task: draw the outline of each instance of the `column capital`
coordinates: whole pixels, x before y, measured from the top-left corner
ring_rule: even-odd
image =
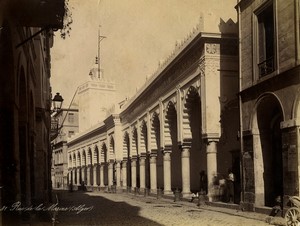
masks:
[[[171,152],[172,150],[172,145],[166,145],[163,149],[163,146],[161,149],[163,153],[167,152]]]
[[[150,156],[150,165],[151,163],[155,164],[157,161],[157,156],[156,155],[154,156]]]
[[[171,154],[172,152],[172,150],[165,150],[167,149],[163,150],[163,154],[165,155],[166,154]]]
[[[217,153],[217,146],[216,146],[218,141],[214,140],[209,140],[211,141],[207,142],[207,148],[206,153],[209,154],[213,153]]]
[[[182,158],[189,158],[190,156],[190,148],[182,148],[181,153]]]
[[[111,168],[113,168],[113,164],[110,163],[108,166],[109,170]]]
[[[140,158],[146,158],[147,154],[147,153],[144,152],[140,154]]]
[[[211,143],[218,143],[219,142],[219,138],[206,138],[206,142],[209,146]]]
[[[132,166],[136,166],[137,158],[131,158],[131,164]]]
[[[213,142],[218,142],[220,138],[220,137],[219,133],[204,133],[206,134],[202,134],[202,138],[208,143]]]
[[[150,155],[150,159],[157,158],[157,153],[151,153]]]
[[[136,161],[138,157],[137,155],[133,155],[131,158],[131,161]]]
[[[164,157],[164,161],[171,161],[171,150],[164,150],[163,155],[164,153],[163,159]]]
[[[182,142],[178,142],[178,144],[181,149],[186,148],[191,148],[192,143],[192,139],[183,139],[183,141]]]
[[[157,149],[151,149],[150,156],[153,155],[157,155],[158,151]]]
[[[144,167],[145,163],[146,157],[141,157],[140,160],[140,166],[143,165]]]

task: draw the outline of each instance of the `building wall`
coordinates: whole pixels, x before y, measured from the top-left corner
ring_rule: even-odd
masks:
[[[50,30],[45,30],[41,32],[33,38],[32,37],[36,32],[40,30],[39,20],[33,17],[31,22],[36,23],[34,28],[25,23],[26,22],[20,19],[20,14],[25,15],[24,2],[8,1],[2,1],[0,4],[0,75],[0,124],[0,164],[1,206],[9,206],[17,201],[21,201],[23,206],[28,206],[47,202],[51,201],[51,194],[50,161],[51,157],[49,136],[50,128],[50,108],[51,100],[49,79],[50,77],[50,51],[53,41],[53,34]],[[1,224],[6,225],[17,225],[22,224],[21,215],[11,212],[12,213],[2,212]],[[26,1],[26,7],[32,6],[33,1]],[[21,14],[18,7],[24,8]]]
[[[245,157],[243,160],[245,171],[244,183],[245,189],[245,202],[251,203],[255,206],[271,206],[274,204],[275,196],[283,196],[285,206],[287,199],[287,195],[298,195],[299,191],[298,168],[298,161],[291,161],[291,159],[296,158],[299,152],[297,129],[299,125],[299,116],[295,111],[295,106],[298,106],[299,84],[299,1],[261,1],[257,0],[248,2],[244,1],[240,1],[238,8],[240,15],[240,41],[241,39],[240,52],[241,97],[242,105],[241,111],[242,117],[243,139],[243,149]],[[260,77],[258,65],[259,53],[258,47],[260,42],[259,36],[258,17],[260,13],[269,4],[273,4],[274,20],[274,70]],[[279,158],[275,162],[276,166],[269,162],[273,155]],[[273,133],[279,133],[280,135],[277,139],[281,143],[276,143],[272,137],[278,136]],[[274,122],[277,120],[271,111],[277,112],[280,122]],[[273,129],[266,128],[267,122],[271,119],[275,121],[271,121],[269,126]],[[278,190],[267,189],[271,186],[281,188]],[[274,127],[276,123],[280,124],[280,129]],[[269,130],[271,135],[267,136],[265,132]],[[278,148],[281,154],[274,154]],[[273,173],[269,173],[273,166]],[[280,172],[275,170],[276,168],[280,169]],[[280,178],[280,181],[274,178]]]
[[[77,105],[72,104],[70,109],[62,109],[55,113],[52,117],[58,121],[59,128],[59,133],[57,137],[51,142],[52,148],[52,166],[51,170],[52,180],[52,188],[64,189],[68,189],[68,169],[67,171],[68,165],[67,144],[67,140],[74,136],[79,131],[78,124],[79,119]]]

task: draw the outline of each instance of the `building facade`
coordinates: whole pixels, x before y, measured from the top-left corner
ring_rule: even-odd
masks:
[[[3,0],[0,4],[0,153],[0,176],[1,206],[9,206],[13,203],[20,201],[24,207],[40,203],[46,203],[50,201],[51,189],[50,165],[51,157],[49,133],[50,127],[51,90],[50,85],[50,49],[53,44],[53,29],[61,28],[64,11],[64,1],[57,1],[54,5],[50,3],[51,7],[48,11],[43,8],[49,6],[47,0],[43,6],[37,1],[14,1]],[[19,225],[28,214],[11,211],[1,211],[0,225]]]
[[[78,133],[78,104],[73,103],[70,109],[65,109],[63,108],[53,114],[52,119],[56,120],[59,128],[57,136],[51,143],[52,149],[52,163],[51,172],[52,184],[52,188],[68,189],[68,172],[67,143],[67,139],[71,138],[76,133]]]
[[[252,208],[265,207],[270,207],[274,205],[276,196],[282,197],[284,207],[288,200],[288,196],[294,195],[299,196],[299,119],[299,104],[300,86],[299,82],[300,44],[299,32],[300,26],[299,20],[300,2],[296,0],[291,1],[259,0],[246,1],[242,0],[238,2],[237,8],[239,16],[240,52],[240,91],[242,140],[243,190],[243,197],[246,207]]]
[[[159,68],[138,92],[122,106],[120,113],[115,112],[93,127],[74,136],[68,142],[68,155],[69,179],[73,185],[80,186],[83,180],[89,190],[109,189],[115,186],[118,192],[122,190],[156,194],[162,189],[164,195],[173,195],[174,190],[180,190],[183,197],[189,197],[192,192],[198,192],[200,188],[200,172],[205,170],[208,180],[207,189],[209,200],[213,201],[225,199],[220,181],[227,177],[228,169],[232,169],[236,176],[237,189],[239,188],[240,168],[239,161],[240,155],[240,144],[237,138],[239,127],[238,88],[238,26],[233,20],[236,16],[233,4],[227,8],[232,11],[232,19],[224,20],[214,13],[206,13],[201,15],[200,22],[182,42],[176,44],[175,49],[165,61],[161,62]],[[238,194],[235,202],[239,202]]]

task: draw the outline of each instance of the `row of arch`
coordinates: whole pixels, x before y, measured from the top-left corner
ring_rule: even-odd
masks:
[[[197,190],[199,186],[198,175],[201,170],[206,170],[207,165],[206,160],[205,146],[201,134],[201,104],[199,92],[194,86],[191,86],[186,93],[186,99],[182,102],[184,106],[182,112],[177,104],[178,99],[169,100],[165,106],[165,111],[164,123],[161,123],[160,113],[155,111],[150,115],[150,124],[145,116],[139,123],[135,122],[128,128],[123,130],[122,155],[122,159],[116,159],[114,154],[117,150],[108,151],[107,145],[103,141],[100,152],[96,145],[93,151],[90,147],[87,151],[83,150],[78,150],[73,153],[69,153],[69,168],[74,167],[112,163],[113,167],[116,167],[117,162],[122,162],[121,166],[124,171],[126,167],[126,175],[122,177],[123,183],[131,186],[134,180],[133,186],[140,186],[140,179],[144,178],[145,184],[143,186],[150,188],[150,176],[151,178],[150,161],[155,156],[157,180],[155,187],[164,187],[165,173],[163,168],[164,162],[164,154],[167,150],[171,154],[169,159],[173,162],[170,166],[171,178],[172,183],[170,189],[177,188],[182,188],[182,155],[181,157],[182,145],[187,145],[190,151],[191,159],[190,171],[191,177],[191,186],[192,190]],[[178,120],[177,113],[182,116],[183,140],[179,146],[178,131]],[[140,172],[140,164],[145,164],[145,172]],[[109,139],[110,147],[115,147],[111,143],[113,139]],[[160,140],[163,134],[164,143]],[[113,155],[107,155],[110,151]],[[113,176],[113,178],[118,178],[118,176]]]
[[[137,128],[136,122],[135,124],[123,132],[123,158],[139,155],[142,153],[150,153],[151,150],[158,150],[164,146],[171,146],[174,139],[178,139],[177,134],[176,137],[171,135],[171,131],[176,131],[177,118],[176,101],[170,100],[166,106],[166,114],[163,131],[165,143],[161,145],[160,138],[160,125],[161,127],[159,112],[155,111],[151,114],[150,137],[148,138],[148,130],[147,119],[143,118],[140,122],[140,128]],[[90,147],[86,150],[85,149],[79,150],[78,148],[77,154],[73,153],[69,153],[69,166],[73,167],[90,164],[105,162],[109,159],[115,159],[114,139],[113,135],[108,138],[109,142],[102,141],[101,145],[95,145],[94,150]],[[197,115],[201,117],[200,108],[201,110],[200,101],[200,97],[197,90],[194,86],[190,86],[186,95],[185,108],[183,108],[183,133],[184,141],[192,140],[192,127],[190,119],[193,111],[197,110]],[[132,139],[131,146],[129,142],[130,136]],[[148,144],[148,139],[150,143],[150,151]],[[199,126],[202,124],[199,121]],[[100,151],[98,146],[101,146]],[[140,136],[139,139],[138,141],[138,135]]]

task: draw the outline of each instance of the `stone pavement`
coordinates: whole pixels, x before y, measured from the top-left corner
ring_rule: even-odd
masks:
[[[65,226],[110,225],[129,225],[133,226],[138,225],[161,226],[159,225],[174,226],[182,226],[186,225],[193,226],[217,226],[221,225],[230,226],[240,226],[280,225],[284,225],[284,219],[276,217],[271,225],[265,222],[267,216],[263,214],[242,211],[225,208],[204,205],[199,207],[195,203],[191,203],[186,201],[179,201],[175,202],[170,199],[158,199],[152,196],[143,197],[145,196],[124,193],[118,194],[113,193],[81,192],[77,192],[57,191],[59,202],[59,209],[57,212],[57,224],[52,224],[50,218],[42,218],[36,217],[35,221],[30,225],[37,226],[43,226],[50,225]]]

